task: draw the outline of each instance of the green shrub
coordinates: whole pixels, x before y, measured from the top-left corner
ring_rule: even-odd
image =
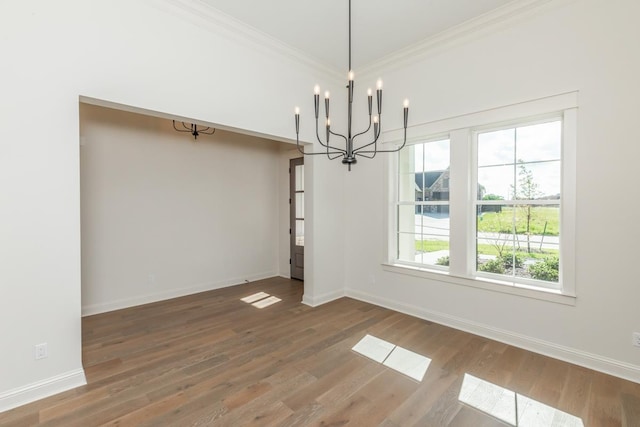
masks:
[[[515,253],[515,257],[513,254],[506,255],[501,257],[501,261],[502,261],[505,268],[506,269],[516,267],[514,268],[519,268],[523,267],[524,263],[523,255],[519,253]]]
[[[534,279],[554,282],[558,282],[559,276],[559,257],[549,257],[528,267],[529,271],[531,275]]]
[[[494,259],[479,265],[478,268],[479,270],[492,273],[503,274],[505,273],[504,262],[499,258]]]
[[[449,256],[445,256],[438,258],[436,262],[436,265],[449,266]]]

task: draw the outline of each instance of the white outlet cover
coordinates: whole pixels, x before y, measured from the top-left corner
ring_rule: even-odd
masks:
[[[41,359],[48,357],[48,354],[47,343],[43,343],[35,346],[35,358],[36,360]]]

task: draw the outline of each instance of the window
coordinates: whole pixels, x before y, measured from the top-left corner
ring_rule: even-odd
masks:
[[[549,121],[475,133],[475,141],[477,149],[477,200],[475,205],[476,221],[476,272],[496,275],[527,283],[531,280],[539,281],[536,286],[551,286],[559,280],[560,248],[561,160],[562,119],[558,118]]]
[[[390,160],[390,198],[388,252],[388,270],[437,280],[570,304],[575,302],[575,157],[577,114],[577,93],[570,93],[425,124],[414,129],[426,137],[415,141]],[[391,131],[384,140],[393,140],[394,135]]]
[[[450,160],[449,139],[443,139],[409,146],[400,152],[399,157],[398,201],[397,206],[397,259],[412,264],[421,264],[444,267],[448,266],[449,250],[449,168]]]

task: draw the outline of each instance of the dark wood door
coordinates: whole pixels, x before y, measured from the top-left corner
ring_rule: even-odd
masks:
[[[304,240],[305,236],[304,223],[304,165],[303,158],[290,159],[290,248],[290,262],[291,266],[290,271],[291,278],[300,280],[304,280]]]

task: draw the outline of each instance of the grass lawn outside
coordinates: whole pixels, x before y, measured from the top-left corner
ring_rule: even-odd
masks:
[[[485,212],[477,217],[477,227],[479,232],[489,232],[511,234],[515,208],[516,224],[516,234],[526,234],[526,207],[511,207],[503,206],[501,212]],[[531,208],[530,234],[534,235],[559,236],[559,224],[560,212],[558,207],[546,206],[535,206]]]

